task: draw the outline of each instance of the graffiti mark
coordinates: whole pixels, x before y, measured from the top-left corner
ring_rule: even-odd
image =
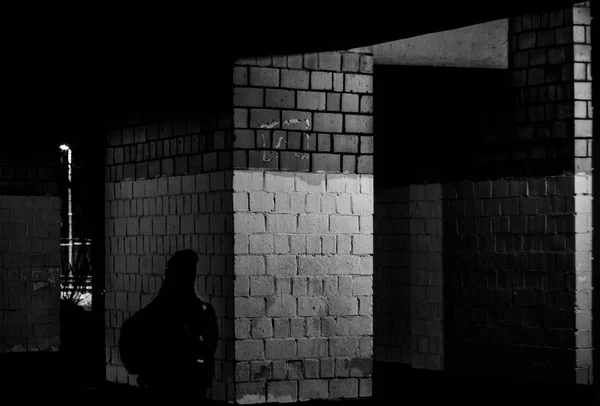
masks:
[[[259,123],[259,127],[263,129],[271,129],[276,127],[280,125],[284,126],[288,126],[294,124],[301,124],[303,123],[308,129],[310,126],[310,120],[308,119],[287,119],[282,122],[278,121],[275,120],[269,123]]]
[[[266,141],[264,132],[261,132],[260,134],[262,142],[262,147],[265,148],[267,147],[267,143]]]
[[[276,149],[282,148],[282,143],[287,143],[287,141],[282,137],[281,136],[278,140],[277,144],[273,147]]]
[[[273,156],[269,157],[267,157],[268,151],[263,151],[263,156],[262,158],[263,162],[271,162],[273,160]]]
[[[300,153],[302,154],[295,152],[294,151],[294,155],[299,158],[302,159],[309,159],[309,157],[310,157],[308,153]]]

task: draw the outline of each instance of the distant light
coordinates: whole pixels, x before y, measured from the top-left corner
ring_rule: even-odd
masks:
[[[68,145],[64,144],[62,144],[61,146],[60,144],[60,149],[64,151],[66,151],[70,150],[70,147]]]

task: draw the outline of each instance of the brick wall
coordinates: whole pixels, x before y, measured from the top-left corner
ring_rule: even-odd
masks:
[[[544,168],[539,164],[545,161],[547,166],[556,167],[556,162],[561,162],[561,170],[578,172],[591,170],[591,130],[592,126],[591,91],[591,21],[589,5],[581,3],[573,7],[511,19],[509,34],[509,65],[513,75],[512,84],[516,100],[515,116],[518,130],[511,135],[520,146],[520,156],[531,161],[530,166],[538,166],[537,173],[521,173],[525,176],[544,176]]]
[[[591,116],[588,107],[591,90],[587,71],[590,58],[589,31],[589,7],[584,5],[512,19],[510,25],[509,64],[513,78],[516,130],[488,144],[488,155],[483,154],[481,159],[497,163],[500,170],[509,163],[519,169],[497,173],[486,180],[468,177],[444,185],[444,248],[445,295],[447,307],[446,340],[447,346],[446,357],[448,369],[459,369],[468,374],[476,367],[480,375],[510,376],[515,378],[586,384],[591,384],[591,285],[588,272],[591,266],[591,188]],[[503,148],[494,153],[495,145],[516,146],[511,154],[502,154]]]
[[[0,153],[0,346],[0,353],[9,352],[57,351],[60,345],[60,198],[58,194],[58,177],[60,161],[58,144],[46,141],[33,145],[15,141],[7,143]]]
[[[59,310],[60,306],[60,198],[56,196],[23,196],[5,195],[0,197],[0,276],[0,285],[2,293],[0,304],[0,352],[51,351],[57,351],[60,344],[59,336],[60,324]]]
[[[368,49],[327,53],[250,58],[235,61],[233,73],[234,132],[234,177],[236,388],[236,400],[240,403],[254,403],[365,397],[371,396],[372,342],[372,317],[373,111],[372,55]]]
[[[593,199],[591,174],[579,173],[574,176],[574,204],[576,213],[574,230],[575,234],[575,270],[574,275],[569,275],[569,278],[574,277],[574,287],[568,287],[575,291],[575,322],[576,382],[582,384],[589,384],[593,383],[592,309],[592,232],[592,205]]]
[[[412,87],[405,78],[408,70],[375,67],[376,76],[381,71],[375,96],[379,107],[376,124],[382,150],[377,162],[375,223],[376,227],[375,278],[375,357],[415,366],[412,343],[419,353],[419,338],[407,339],[418,325],[407,310],[420,288],[413,286],[415,254],[409,238],[417,219],[410,210],[410,191],[417,183],[442,183],[443,279],[443,367],[450,373],[473,377],[491,376],[591,384],[591,331],[591,169],[591,143],[589,7],[584,4],[577,7],[511,19],[508,71],[487,72],[414,69],[410,78],[420,86]],[[398,137],[398,110],[416,127],[433,111],[440,112],[435,122],[421,127],[419,140]],[[410,154],[426,149],[428,158],[416,162]],[[477,77],[496,77],[489,86],[483,87]],[[460,145],[448,134],[460,134]],[[429,109],[420,112],[425,103]]]
[[[591,328],[589,296],[591,287],[584,273],[590,266],[591,225],[587,216],[592,206],[586,179],[591,169],[591,121],[588,114],[591,86],[581,71],[590,60],[589,31],[589,8],[584,5],[511,20],[509,65],[512,70],[516,107],[516,132],[512,142],[520,145],[522,168],[513,179],[505,179],[448,186],[448,196],[473,195],[464,208],[477,217],[477,210],[497,212],[499,206],[502,220],[492,220],[491,238],[482,236],[483,231],[489,234],[490,220],[464,219],[461,232],[460,223],[448,224],[449,233],[464,236],[453,240],[459,244],[469,244],[453,251],[460,256],[462,251],[476,254],[451,261],[454,266],[450,272],[455,290],[460,283],[456,271],[469,265],[484,272],[461,274],[476,282],[475,292],[454,296],[464,307],[460,312],[450,311],[455,319],[459,313],[474,325],[487,324],[486,332],[468,344],[463,341],[456,359],[459,364],[483,359],[487,372],[511,370],[511,366],[502,364],[509,358],[515,369],[512,373],[523,378],[552,380],[585,384],[591,383],[591,355],[585,338]],[[469,297],[478,296],[477,289],[481,295],[479,310],[470,306]],[[491,201],[477,201],[484,195],[486,200],[491,190]],[[575,183],[579,183],[581,191],[575,192]],[[495,270],[495,275],[486,275],[487,270]],[[472,247],[478,243],[477,255]],[[513,200],[499,200],[508,196]]]
[[[167,262],[171,255],[182,249],[194,249],[200,256],[196,289],[201,298],[214,306],[219,322],[220,338],[216,354],[215,373],[211,395],[213,399],[226,400],[231,399],[233,370],[233,301],[233,273],[232,171],[223,169],[231,166],[231,153],[227,143],[231,140],[231,115],[215,115],[206,117],[137,124],[113,130],[109,133],[109,145],[106,160],[105,216],[106,285],[105,304],[107,380],[135,384],[135,378],[128,375],[119,358],[118,349],[119,330],[123,320],[150,302],[158,291],[162,283]]]
[[[593,382],[592,347],[592,277],[591,273],[592,249],[592,221],[591,217],[592,205],[592,130],[593,124],[591,58],[591,16],[590,1],[577,4],[573,9],[573,46],[574,107],[575,127],[574,131],[575,141],[575,205],[577,214],[575,220],[575,290],[576,298],[575,303],[576,333],[576,382],[584,384]]]
[[[514,377],[528,379],[568,380],[574,378],[575,344],[574,284],[575,260],[575,221],[580,209],[575,207],[574,188],[574,176],[569,175],[558,177],[453,183],[444,186],[445,273],[447,282],[446,299],[448,315],[447,342],[455,351],[448,358],[455,368],[467,369],[477,366],[482,374],[508,373]]]
[[[402,363],[414,368],[438,370],[443,368],[443,314],[442,233],[442,186],[438,183],[406,187],[377,189],[375,197],[375,295],[375,360]]]
[[[241,403],[273,402],[371,396],[372,344],[372,240],[373,184],[371,175],[358,175],[235,171],[234,177],[235,280],[236,400]]]
[[[372,55],[366,50],[244,59],[233,62],[233,107],[224,105],[220,111],[203,111],[205,117],[195,121],[175,114],[164,114],[164,120],[127,122],[109,129],[106,159],[106,266],[107,374],[108,380],[133,383],[118,359],[117,344],[122,320],[149,301],[160,284],[168,256],[176,250],[189,247],[200,252],[202,269],[207,272],[199,281],[198,291],[215,304],[224,339],[220,342],[212,398],[247,403],[370,396],[372,359],[372,219],[373,208]]]
[[[233,98],[235,134],[234,149],[234,164],[236,168],[324,172],[373,173],[373,83],[372,78],[373,66],[372,55],[364,50],[298,55],[287,55],[239,60],[235,61],[233,74],[234,92]]]
[[[231,147],[232,143],[231,114],[221,111],[205,111],[203,116],[191,114],[187,116],[175,113],[162,115],[154,114],[140,117],[135,120],[125,121],[119,125],[115,122],[108,135],[108,146],[106,153],[105,180],[113,182],[129,179],[147,179],[163,176],[177,176],[231,169]]]
[[[54,143],[47,141],[38,142],[32,146],[21,140],[13,144],[11,139],[11,143],[7,143],[0,152],[0,195],[31,196],[39,196],[43,195],[58,196],[59,192],[58,182],[60,161],[58,142]]]
[[[410,256],[410,187],[386,188],[375,188],[374,231],[374,350],[374,359],[378,361],[391,362],[397,362],[410,365],[412,356],[411,347],[411,279]]]
[[[411,314],[411,363],[414,368],[438,370],[443,368],[443,327],[444,311],[443,307],[442,220],[442,186],[438,184],[412,185],[409,192],[410,204],[410,217],[409,224],[410,236]]]

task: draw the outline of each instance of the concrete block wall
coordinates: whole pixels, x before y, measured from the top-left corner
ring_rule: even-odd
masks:
[[[371,49],[239,59],[234,62],[233,77],[234,128],[233,157],[234,170],[235,314],[236,402],[243,403],[286,402],[320,399],[371,397],[371,378],[373,347],[372,297],[373,133],[373,66]]]
[[[60,344],[60,243],[60,196],[26,196],[2,195],[0,201],[0,292],[2,292],[0,304],[0,352],[58,351]]]
[[[575,247],[576,241],[575,224],[579,214],[575,205],[574,178],[571,174],[557,177],[451,183],[444,185],[444,261],[446,274],[447,342],[455,351],[447,358],[454,368],[469,369],[476,366],[484,374],[509,373],[516,378],[546,380],[569,381],[575,378]]]
[[[569,287],[575,292],[575,346],[576,382],[583,384],[592,384],[594,380],[593,372],[592,313],[592,296],[593,292],[592,281],[592,240],[593,236],[592,215],[593,208],[592,177],[589,173],[579,173],[574,176],[574,204],[576,213],[574,230],[575,234],[575,270],[574,275],[569,275],[569,278],[574,278],[574,287]]]
[[[589,2],[584,2],[575,5],[569,15],[572,15],[573,24],[572,29],[573,49],[568,51],[573,60],[574,99],[573,114],[575,121],[574,126],[575,148],[575,172],[591,175],[592,163],[592,134],[593,120],[591,60],[591,10]]]
[[[196,289],[200,297],[213,305],[219,320],[220,338],[216,354],[215,373],[211,395],[212,399],[227,400],[232,396],[233,358],[233,267],[232,170],[221,170],[230,166],[230,153],[226,151],[227,139],[231,139],[231,114],[194,119],[167,121],[156,123],[140,123],[113,130],[109,133],[109,145],[106,160],[105,213],[105,275],[106,373],[108,381],[136,384],[134,377],[128,375],[120,360],[117,347],[120,327],[124,320],[152,300],[162,284],[167,261],[178,249],[194,249],[200,256]]]
[[[483,254],[493,244],[495,253],[514,252],[508,280],[496,279],[508,284],[512,299],[495,297],[495,305],[508,306],[507,319],[494,317],[494,311],[471,311],[467,318],[477,323],[488,323],[496,338],[495,351],[487,351],[486,365],[498,368],[497,362],[507,359],[513,360],[514,374],[528,379],[543,379],[588,384],[592,382],[590,345],[585,339],[574,342],[576,336],[586,337],[591,325],[591,305],[585,301],[591,294],[591,285],[584,272],[591,267],[590,245],[592,228],[588,218],[591,210],[591,189],[587,186],[591,181],[591,132],[592,126],[590,66],[591,56],[590,3],[581,3],[571,7],[511,19],[509,34],[509,66],[513,76],[516,128],[511,142],[519,156],[511,156],[523,170],[497,177],[491,183],[491,198],[509,196],[517,200],[500,202],[500,211],[506,223],[492,226],[493,239],[472,236],[459,238],[460,244],[477,242],[480,259],[468,258],[466,264],[475,260],[475,269],[489,269],[491,258]],[[497,210],[497,202],[478,202],[478,194],[488,199],[488,182],[463,182],[462,186],[448,185],[448,196],[475,194],[466,207],[476,210]],[[468,234],[476,230],[489,230],[489,219],[486,225],[473,218],[463,223],[448,224],[449,233]],[[468,363],[477,345],[471,343],[460,349],[462,360]],[[490,285],[491,274],[485,279],[481,273],[475,279],[480,286]],[[561,271],[548,280],[542,271],[548,268]],[[510,226],[511,238],[505,238],[495,233]],[[456,288],[459,273],[452,272],[452,282]],[[490,305],[489,289],[488,299],[479,301],[483,308]],[[466,266],[455,260],[452,264],[455,270]],[[497,278],[502,274],[494,258]],[[524,258],[521,252],[534,253],[532,257]],[[547,308],[542,317],[536,308]],[[505,335],[506,325],[515,333]],[[465,247],[454,252],[471,251]],[[472,294],[464,294],[466,303]],[[579,185],[580,192],[575,192],[575,184]],[[531,236],[541,232],[542,238]],[[528,271],[520,276],[521,269]],[[452,313],[455,318],[461,311]]]
[[[153,115],[111,124],[108,130],[108,145],[106,152],[105,179],[109,182],[117,182],[126,179],[147,179],[163,176],[180,176],[190,174],[207,173],[231,168],[232,120],[230,112],[218,111],[214,112],[204,111],[202,116],[195,114],[184,115],[176,114]]]
[[[59,144],[43,140],[34,145],[27,145],[27,141],[19,140],[11,140],[0,152],[0,195],[11,196],[59,196],[60,153]]]
[[[377,189],[375,197],[375,295],[375,360],[401,363],[418,369],[443,370],[443,319],[442,222],[442,184],[424,184],[405,187]]]
[[[512,71],[515,100],[516,131],[505,136],[506,145],[518,145],[513,156],[495,155],[496,162],[511,160],[521,169],[485,180],[455,182],[444,185],[444,258],[447,311],[446,341],[453,351],[447,355],[448,366],[466,371],[476,367],[484,374],[510,376],[518,378],[584,384],[592,384],[591,325],[591,283],[588,271],[591,267],[591,124],[591,83],[588,74],[590,58],[589,5],[581,4],[574,7],[512,19],[510,23],[509,65]]]
[[[592,189],[592,132],[593,122],[591,60],[591,15],[590,2],[584,2],[576,5],[573,9],[573,58],[574,98],[575,176],[575,205],[577,213],[575,227],[576,239],[575,244],[576,260],[575,284],[576,298],[575,308],[576,326],[576,382],[593,384],[592,345],[592,277],[591,272],[592,250],[592,222],[591,215],[593,194]]]
[[[443,370],[444,338],[443,330],[444,312],[442,251],[443,253],[442,214],[442,184],[426,184],[424,185],[411,185],[409,190],[410,210],[409,229],[410,233],[411,319],[411,364],[414,368],[436,370]]]
[[[373,64],[372,54],[365,50],[298,55],[283,55],[235,60],[233,73],[234,93],[234,167],[290,171],[339,172],[368,174],[373,172]]]
[[[515,129],[486,142],[471,174],[450,175],[443,186],[443,193],[445,341],[444,361],[446,370],[478,375],[586,384],[592,384],[590,343],[591,315],[591,286],[587,272],[591,265],[591,150],[591,117],[588,103],[591,99],[591,84],[582,72],[590,61],[588,38],[589,8],[583,4],[574,7],[512,19],[510,23],[509,64],[515,101]]]
[[[411,324],[411,283],[410,252],[410,187],[384,188],[375,188],[374,233],[374,359],[378,361],[399,363],[410,365],[412,361]]]
[[[548,166],[555,168],[557,162],[563,163],[558,167],[573,172],[591,171],[591,134],[593,113],[591,103],[591,19],[589,3],[580,3],[572,7],[514,18],[510,22],[509,66],[513,76],[512,83],[516,100],[515,115],[518,130],[514,133],[521,158],[531,161],[530,166],[545,162],[545,167],[539,164],[537,170],[520,174],[524,176],[543,176]]]
[[[23,142],[12,140],[0,152],[0,352],[21,352],[58,351],[60,344],[60,198],[58,194],[58,180],[60,162],[59,145],[46,141],[41,141],[36,145],[25,146]]]
[[[373,330],[372,323],[373,184],[371,175],[292,173],[264,171],[235,171],[234,177],[235,281],[235,310],[236,398],[239,403],[280,402],[316,399],[364,397],[371,396]]]
[[[181,248],[194,248],[201,254],[201,276],[198,288],[215,306],[221,322],[221,338],[212,395],[214,399],[242,403],[281,402],[313,399],[366,397],[371,395],[372,343],[372,216],[373,212],[372,55],[369,49],[325,53],[251,58],[233,62],[231,107],[195,120],[167,115],[160,123],[149,121],[126,122],[109,129],[106,162],[105,218],[107,379],[134,384],[119,361],[117,347],[120,325],[125,318],[149,301],[159,287],[168,255]]]
[[[515,132],[507,133],[501,143],[516,146],[511,154],[497,153],[487,160],[512,165],[520,169],[497,174],[487,180],[466,179],[444,185],[444,260],[447,312],[446,344],[454,350],[447,357],[448,365],[467,371],[476,366],[486,374],[583,384],[592,384],[591,327],[591,283],[588,272],[591,267],[591,132],[592,126],[590,61],[591,57],[589,4],[582,3],[573,7],[511,19],[509,35],[509,65],[515,97]]]
[[[424,142],[402,154],[401,145],[387,142],[377,161],[386,160],[392,163],[377,173],[380,188],[375,191],[375,358],[414,366],[412,344],[419,350],[419,339],[411,338],[416,324],[407,325],[417,307],[413,302],[408,314],[406,298],[396,297],[409,290],[408,300],[412,301],[420,288],[414,288],[414,267],[411,262],[421,260],[411,243],[417,221],[410,209],[410,189],[419,183],[441,182],[442,230],[443,352],[443,369],[456,376],[535,380],[585,384],[593,383],[591,347],[591,253],[592,230],[590,215],[593,198],[591,188],[591,137],[593,112],[591,108],[589,4],[582,3],[574,7],[511,19],[509,37],[509,93],[496,84],[484,90],[503,102],[501,107],[460,81],[463,91],[485,107],[476,110],[478,118],[464,117],[464,122],[452,122],[457,130],[466,128],[470,157],[448,141],[445,128],[423,129]],[[396,113],[412,102],[412,92],[402,100],[393,94],[402,90],[402,82],[394,82],[393,77],[403,71],[384,70],[387,76],[377,89],[391,87],[377,102],[385,113],[376,123],[383,140],[397,135]],[[433,159],[415,166],[411,151],[439,142],[443,147],[431,147]],[[447,70],[440,76],[462,78],[477,86],[476,81]],[[458,105],[463,110],[473,102],[463,97]],[[512,124],[504,118],[506,112],[514,111]],[[394,165],[408,162],[402,170],[392,170]],[[442,84],[443,94],[455,88]],[[497,76],[500,84],[504,79],[500,71]],[[432,97],[427,92],[420,100]],[[394,305],[395,315],[387,308]],[[460,116],[458,109],[453,120]]]
[[[527,379],[572,380],[581,375],[588,376],[591,359],[590,279],[591,203],[589,175],[555,177],[450,183],[375,190],[375,359],[409,365],[414,368],[440,369],[445,357],[443,338],[451,350],[452,370],[478,368],[479,372],[505,374],[508,370],[515,377]],[[424,255],[418,251],[427,242],[421,238],[429,229],[438,243],[426,245],[431,251]],[[445,296],[442,303],[432,292]],[[419,210],[419,204],[434,203]],[[418,219],[425,216],[424,224]]]

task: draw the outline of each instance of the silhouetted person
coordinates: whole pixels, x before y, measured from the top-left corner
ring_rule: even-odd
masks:
[[[119,343],[121,359],[130,374],[138,375],[138,383],[143,387],[159,395],[176,396],[193,396],[193,399],[204,398],[211,383],[214,365],[214,356],[217,344],[218,330],[215,312],[212,306],[198,298],[194,287],[196,278],[197,254],[191,250],[183,250],[175,253],[168,262],[165,279],[159,292],[153,301],[123,323]]]

